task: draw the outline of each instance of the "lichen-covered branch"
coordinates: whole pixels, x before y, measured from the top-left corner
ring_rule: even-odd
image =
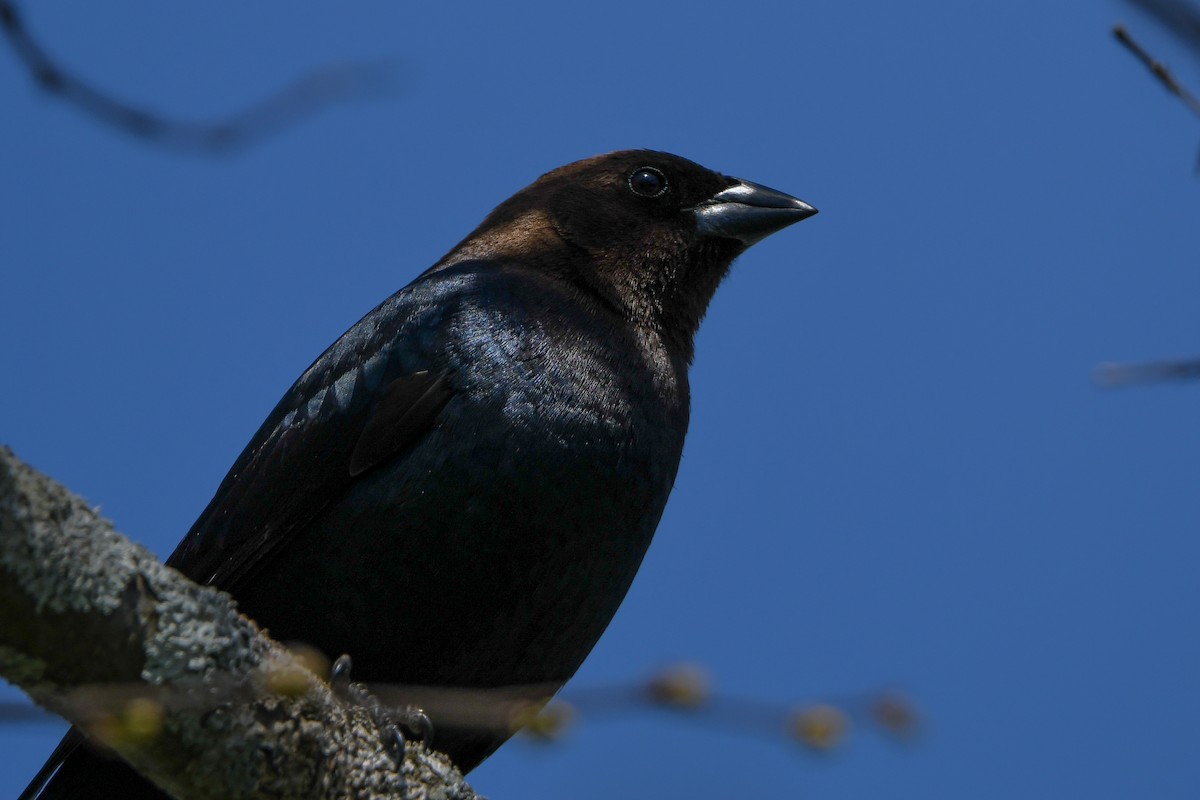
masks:
[[[343,701],[292,655],[238,613],[229,595],[193,583],[117,533],[83,500],[21,462],[6,448],[0,448],[0,675],[26,691],[35,702],[69,720],[122,756],[151,780],[178,798],[474,798],[461,776],[443,757],[410,743],[401,764],[389,751],[384,733],[364,709]]]

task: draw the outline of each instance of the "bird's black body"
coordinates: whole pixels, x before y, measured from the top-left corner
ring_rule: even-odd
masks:
[[[444,259],[363,318],[324,353],[285,395],[236,462],[214,498],[168,562],[195,580],[223,588],[277,640],[306,642],[329,655],[351,654],[356,681],[482,690],[531,684],[542,699],[573,675],[616,611],[645,553],[673,485],[687,427],[692,339],[709,300],[734,257],[756,238],[815,212],[800,202],[662,153],[629,150],[557,169],[505,203]],[[41,797],[164,797],[120,761],[106,761],[90,744],[55,754],[62,766]],[[468,770],[507,739],[508,730],[466,724],[432,713],[435,746]],[[757,192],[756,201],[733,196],[741,186]]]

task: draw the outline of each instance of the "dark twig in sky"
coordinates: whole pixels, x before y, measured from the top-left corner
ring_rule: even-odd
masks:
[[[14,3],[9,0],[0,0],[0,27],[37,84],[47,92],[64,98],[94,117],[127,133],[171,148],[194,152],[217,153],[239,149],[296,124],[333,103],[378,93],[387,87],[395,67],[387,64],[354,64],[328,67],[313,72],[242,112],[214,122],[190,122],[170,119],[120,100],[92,86],[59,66],[28,31]]]
[[[1200,54],[1200,7],[1185,0],[1126,0],[1132,5],[1147,13],[1162,25],[1165,29],[1198,54]]]
[[[1180,84],[1163,64],[1155,59],[1139,44],[1133,39],[1124,26],[1117,25],[1113,30],[1115,38],[1139,59],[1155,76],[1166,89],[1181,99],[1193,113],[1200,117],[1200,101]]]
[[[1192,380],[1200,379],[1200,359],[1122,364],[1103,364],[1095,369],[1095,380],[1104,387],[1115,387],[1158,382]]]

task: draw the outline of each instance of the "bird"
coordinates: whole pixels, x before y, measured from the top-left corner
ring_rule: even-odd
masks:
[[[674,486],[688,424],[694,338],[714,294],[735,258],[760,239],[815,214],[817,209],[785,193],[707,169],[683,157],[650,150],[625,150],[587,158],[548,172],[495,208],[477,228],[431,267],[364,316],[303,371],[254,435],[167,563],[195,581],[230,592],[241,610],[281,641],[304,643],[329,656],[351,655],[356,681],[481,692],[530,687],[542,703],[574,674],[610,622],[635,576]],[[167,798],[152,784],[73,729],[21,798]],[[432,744],[466,773],[513,734],[509,725],[472,725],[431,709]]]

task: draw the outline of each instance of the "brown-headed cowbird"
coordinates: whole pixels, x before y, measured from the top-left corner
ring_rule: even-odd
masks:
[[[815,213],[813,207],[782,193],[710,171],[681,157],[653,151],[624,151],[587,159],[552,171],[496,208],[477,229],[438,262],[355,324],[300,376],[249,443],[168,563],[195,580],[222,588],[279,641],[303,641],[329,655],[350,654],[356,680],[441,689],[491,690],[517,686],[516,694],[541,702],[573,675],[615,614],[647,549],[675,480],[688,421],[693,338],[712,296],[734,258],[759,239]],[[28,791],[32,797],[46,774],[59,766],[42,797],[166,797],[122,763],[107,758],[70,734]],[[417,692],[433,719],[433,748],[447,752],[464,771],[476,766],[511,735],[510,725],[436,709]]]

